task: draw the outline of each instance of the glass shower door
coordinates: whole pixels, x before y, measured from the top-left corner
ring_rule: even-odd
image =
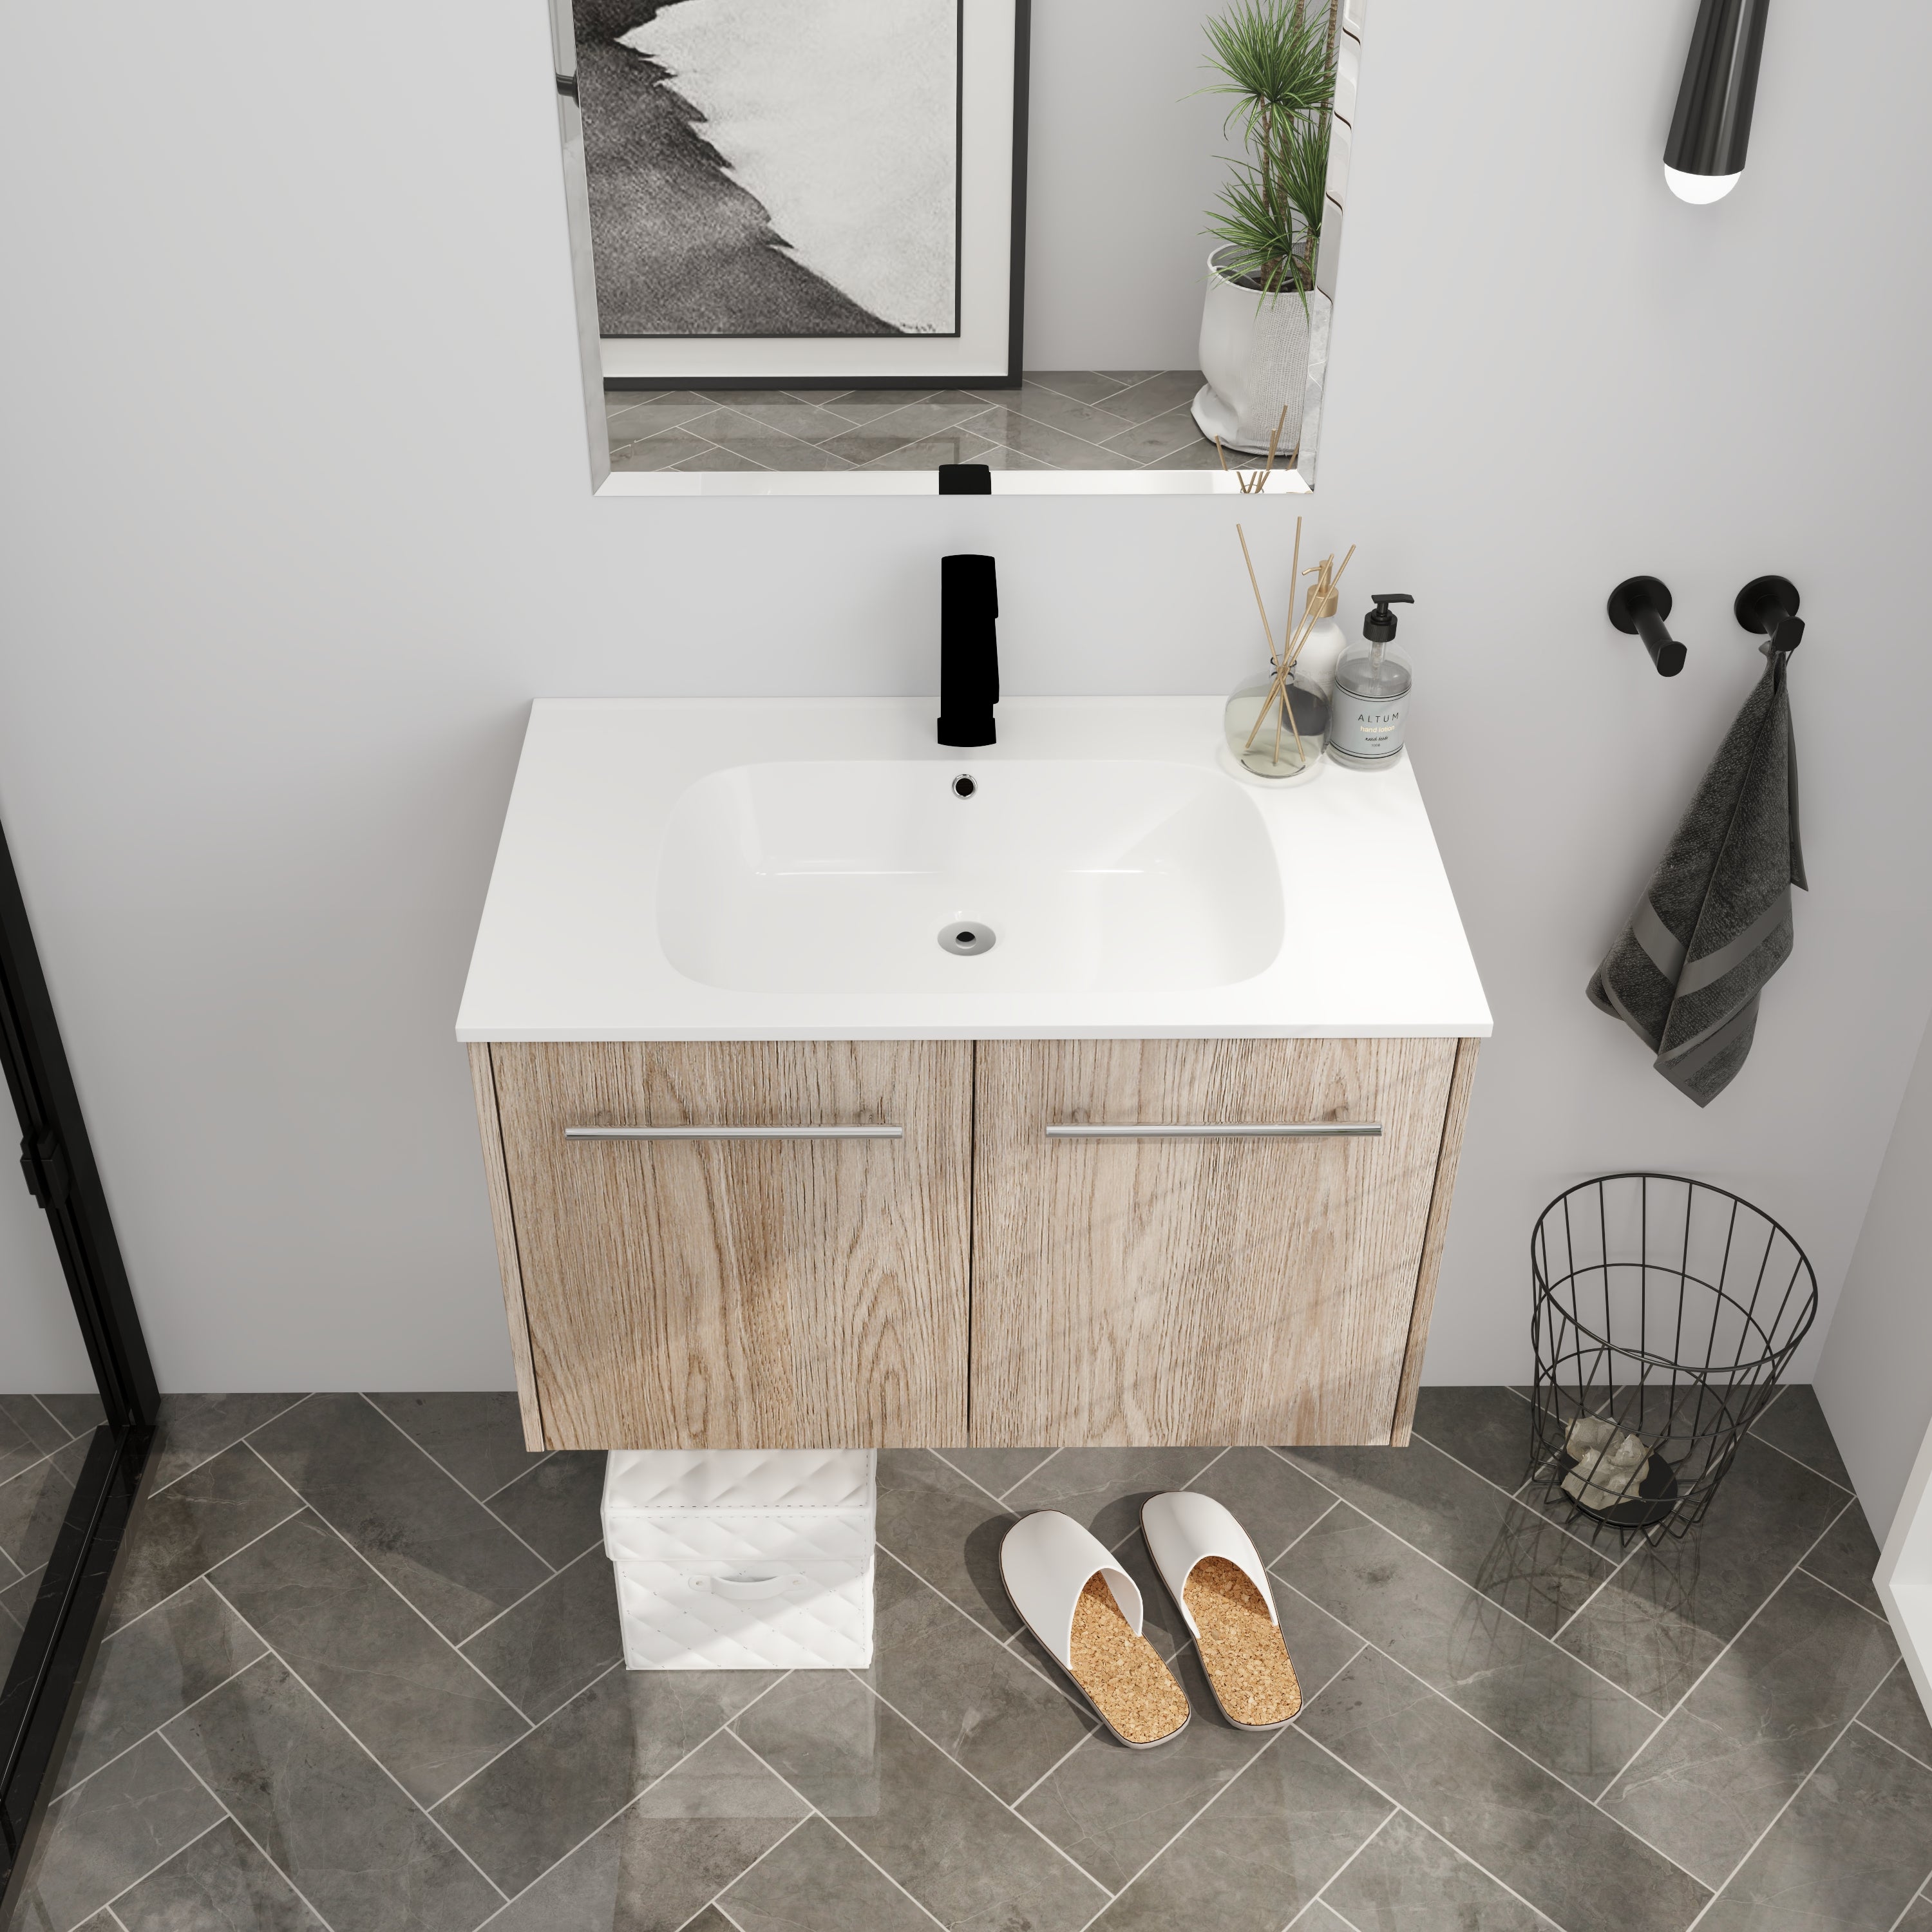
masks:
[[[4,1680],[14,1660],[59,1528],[67,1514],[93,1431],[106,1420],[78,1322],[44,1217],[20,1180],[0,1172],[0,1682]]]
[[[100,1637],[107,1599],[146,1469],[159,1408],[154,1375],[10,852],[0,835],[0,1064],[20,1132],[20,1185],[0,1171],[0,1924],[8,1916],[46,1808],[58,1750]]]

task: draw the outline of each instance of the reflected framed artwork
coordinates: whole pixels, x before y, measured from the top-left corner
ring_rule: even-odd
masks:
[[[603,376],[610,387],[886,387],[1018,382],[1021,364],[1029,0],[574,0],[574,74],[559,75],[580,107]]]

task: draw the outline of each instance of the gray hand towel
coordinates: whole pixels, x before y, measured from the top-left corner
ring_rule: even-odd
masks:
[[[1761,988],[1790,955],[1793,941],[1790,887],[1806,886],[1799,840],[1796,764],[1787,686],[1788,652],[1778,652],[1724,741],[1636,911],[1590,982],[1588,997],[1602,1010],[1622,1018],[1655,1054],[1655,1069],[1702,1107],[1724,1089],[1744,1063],[1753,1042]]]

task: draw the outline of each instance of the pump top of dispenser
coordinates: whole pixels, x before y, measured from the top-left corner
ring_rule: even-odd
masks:
[[[1397,618],[1388,607],[1396,603],[1414,604],[1414,598],[1407,593],[1372,593],[1372,609],[1364,616],[1363,636],[1371,643],[1385,644],[1394,640],[1397,628]]]
[[[1405,593],[1380,593],[1372,596],[1372,608],[1364,617],[1362,629],[1364,642],[1354,644],[1342,654],[1335,672],[1336,691],[1358,698],[1382,699],[1402,696],[1410,688],[1411,676],[1406,658],[1401,650],[1390,648],[1396,632],[1397,618],[1388,607],[1395,603],[1414,603],[1414,598]]]

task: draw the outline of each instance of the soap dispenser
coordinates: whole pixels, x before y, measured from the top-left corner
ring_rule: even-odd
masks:
[[[1361,769],[1385,768],[1399,759],[1403,747],[1404,720],[1412,679],[1406,657],[1393,647],[1398,622],[1390,605],[1415,602],[1406,593],[1376,593],[1363,626],[1364,640],[1345,652],[1336,666],[1328,750],[1340,764]]]
[[[1332,696],[1336,668],[1346,646],[1346,634],[1336,620],[1340,592],[1334,587],[1330,570],[1324,567],[1310,592],[1304,615],[1305,636],[1294,664],[1297,676],[1326,698]]]

